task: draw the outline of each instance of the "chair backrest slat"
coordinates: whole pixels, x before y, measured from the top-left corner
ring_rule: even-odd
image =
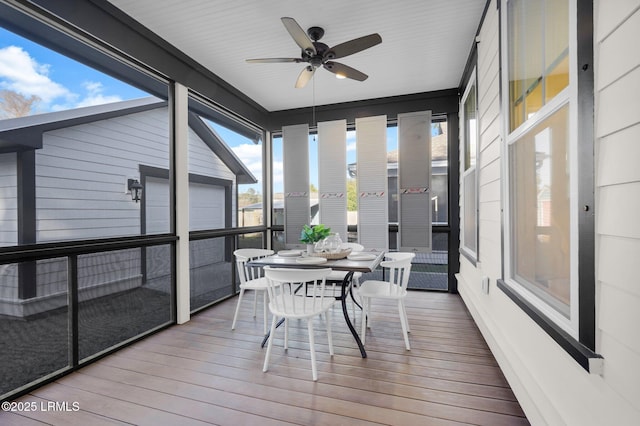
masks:
[[[248,266],[248,263],[253,260],[269,256],[274,254],[274,250],[247,248],[249,249],[239,249],[234,251],[234,256],[236,260],[237,273],[241,284],[253,280],[260,278],[263,276],[262,268],[258,267],[252,267]]]
[[[332,270],[328,268],[313,269],[273,268],[266,265],[264,272],[268,282],[267,290],[270,302],[276,310],[282,313],[292,315],[302,315],[306,312],[313,311],[324,305],[325,289],[334,288],[335,282],[327,286],[326,278]]]
[[[389,253],[384,256],[389,259],[380,263],[382,267],[388,269],[389,283],[389,295],[400,295],[407,288],[410,275],[411,265],[411,261],[416,255],[412,253]]]

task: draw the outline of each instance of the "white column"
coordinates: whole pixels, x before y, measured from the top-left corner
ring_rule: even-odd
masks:
[[[188,126],[188,88],[175,82],[173,103],[174,107],[173,130],[175,145],[174,167],[175,171],[175,203],[176,233],[178,237],[176,255],[176,272],[177,286],[176,290],[177,304],[177,323],[181,324],[190,320],[190,281],[189,258],[189,197]]]

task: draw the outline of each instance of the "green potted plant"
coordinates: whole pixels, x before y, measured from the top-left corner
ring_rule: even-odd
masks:
[[[330,235],[331,229],[322,224],[319,224],[312,227],[308,225],[304,225],[300,237],[300,242],[307,244],[307,253],[313,253],[315,244]]]

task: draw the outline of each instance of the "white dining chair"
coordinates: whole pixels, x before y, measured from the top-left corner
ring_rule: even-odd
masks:
[[[239,249],[234,251],[234,255],[237,269],[237,273],[240,281],[240,291],[232,323],[231,329],[234,330],[245,291],[250,290],[254,291],[254,298],[253,317],[256,318],[258,296],[261,293],[263,297],[263,326],[264,334],[267,334],[267,281],[262,272],[262,268],[255,267],[251,267],[247,264],[252,260],[275,254],[273,250],[247,248],[245,249]]]
[[[411,253],[405,253],[401,255],[394,253],[396,259],[382,261],[381,266],[387,270],[388,276],[388,281],[372,280],[367,280],[362,283],[359,288],[359,294],[363,308],[361,333],[360,337],[363,344],[365,344],[366,331],[367,325],[371,327],[371,299],[379,298],[382,299],[391,299],[397,301],[402,331],[405,342],[406,349],[410,351],[410,345],[408,335],[410,329],[404,301],[407,295],[407,286],[409,279],[411,267],[411,262],[415,254]]]
[[[268,344],[263,367],[264,372],[268,371],[269,360],[273,345],[277,323],[280,318],[284,318],[284,350],[288,349],[288,323],[290,319],[306,319],[307,323],[313,380],[317,381],[316,357],[314,343],[314,330],[313,326],[315,317],[319,317],[324,313],[328,338],[329,354],[334,356],[331,329],[331,323],[332,317],[330,308],[337,302],[333,296],[324,296],[327,285],[326,278],[331,272],[330,268],[311,269],[273,268],[266,265],[264,272],[268,283],[267,290],[269,297],[269,308],[272,314],[272,320]],[[295,292],[302,285],[306,286],[306,292]]]

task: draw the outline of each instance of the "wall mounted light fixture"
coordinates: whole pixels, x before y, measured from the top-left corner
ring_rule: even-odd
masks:
[[[140,201],[142,195],[143,187],[139,182],[137,179],[128,179],[127,183],[127,187],[131,194],[132,200],[136,202],[136,203]]]

